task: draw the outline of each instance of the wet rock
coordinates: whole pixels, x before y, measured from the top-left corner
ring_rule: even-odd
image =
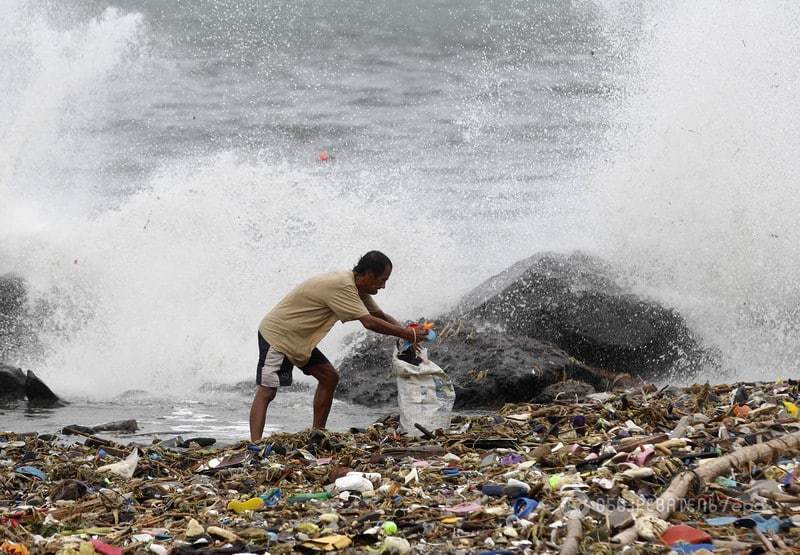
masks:
[[[67,403],[59,398],[48,386],[35,375],[32,371],[27,370],[26,392],[26,396],[29,406],[34,406],[38,407],[51,408],[65,406]]]
[[[90,427],[77,424],[68,425],[62,428],[62,434],[67,435],[89,435],[104,432],[111,432],[134,433],[139,429],[137,421],[133,419],[128,420],[114,421]]]
[[[459,409],[500,407],[507,402],[529,402],[538,398],[544,388],[570,378],[585,383],[587,392],[610,387],[618,376],[585,365],[554,345],[524,336],[510,335],[491,328],[479,329],[462,324],[459,329],[447,333],[443,340],[429,347],[429,356],[451,377],[456,395],[454,408]],[[394,378],[387,377],[391,366],[392,340],[370,335],[340,366],[340,381],[337,390],[337,398],[368,406],[378,406],[396,403],[397,390]]]
[[[136,419],[127,419],[129,420],[115,421],[95,426],[92,429],[92,433],[105,432],[109,432],[113,431],[117,432],[132,433],[138,431],[138,425]]]
[[[685,374],[703,367],[718,365],[719,356],[715,350],[703,347],[677,311],[633,294],[623,286],[624,279],[608,264],[598,258],[582,253],[567,254],[539,254],[521,261],[483,283],[464,298],[453,314],[471,321],[492,323],[512,334],[526,336],[553,343],[574,357],[589,365],[651,378],[663,377],[675,373]]]
[[[24,399],[25,395],[26,374],[20,369],[5,365],[0,365],[0,406],[9,404]]]
[[[440,338],[429,349],[430,358],[446,371],[452,380],[456,394],[455,409],[495,407],[507,402],[549,401],[560,392],[574,398],[619,385],[629,387],[643,379],[656,379],[675,374],[688,375],[702,368],[718,365],[718,352],[703,347],[676,311],[632,294],[623,287],[624,279],[602,260],[578,252],[570,255],[542,254],[523,260],[485,282],[467,295],[452,312],[436,320]],[[369,406],[393,405],[397,395],[394,380],[389,377],[393,340],[370,335],[341,362],[338,398]],[[567,380],[567,386],[553,385]]]
[[[25,373],[21,369],[6,365],[0,363],[0,406],[9,406],[26,400],[29,406],[49,408],[64,406],[66,402],[62,400],[43,382],[30,370]]]

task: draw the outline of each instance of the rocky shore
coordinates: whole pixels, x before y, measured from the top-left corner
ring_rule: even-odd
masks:
[[[399,432],[396,419],[390,416],[365,429],[336,433],[275,434],[258,444],[242,443],[216,450],[203,438],[122,445],[111,436],[97,437],[94,430],[63,430],[73,435],[0,433],[0,553],[290,553],[294,552],[401,553],[613,553],[627,548],[639,553],[757,553],[800,549],[800,485],[796,480],[800,451],[799,382],[791,382],[656,388],[652,386],[591,394],[580,400],[561,398],[546,404],[508,404],[488,415],[454,417],[451,426],[415,440]]]

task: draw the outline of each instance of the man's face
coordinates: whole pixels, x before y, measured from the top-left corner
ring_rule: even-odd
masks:
[[[367,293],[372,295],[376,294],[379,290],[384,288],[387,281],[391,274],[392,270],[392,266],[387,266],[382,274],[378,275],[370,272],[365,273],[366,277],[364,282],[367,290]]]

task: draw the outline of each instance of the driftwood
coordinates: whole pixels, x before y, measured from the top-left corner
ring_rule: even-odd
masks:
[[[773,461],[782,455],[794,454],[800,452],[800,430],[763,443],[750,446],[737,450],[725,456],[714,459],[708,459],[695,469],[690,471],[686,471],[677,476],[666,490],[655,501],[648,504],[645,515],[655,517],[666,520],[678,506],[693,486],[698,488],[719,476],[748,463]],[[629,544],[636,540],[637,533],[634,525],[613,537],[614,542],[622,544]]]

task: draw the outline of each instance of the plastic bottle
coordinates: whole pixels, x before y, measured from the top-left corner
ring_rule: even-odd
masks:
[[[510,498],[515,498],[524,496],[528,494],[530,490],[530,486],[527,484],[518,480],[512,479],[508,479],[507,485],[502,488],[503,494]]]
[[[484,484],[481,488],[482,494],[485,495],[495,497],[499,497],[503,495],[504,486],[498,484],[494,484],[488,483],[490,484]]]
[[[324,500],[328,499],[332,497],[329,492],[312,492],[310,493],[306,493],[296,494],[291,496],[287,498],[287,503],[301,503],[306,502],[312,500]]]

